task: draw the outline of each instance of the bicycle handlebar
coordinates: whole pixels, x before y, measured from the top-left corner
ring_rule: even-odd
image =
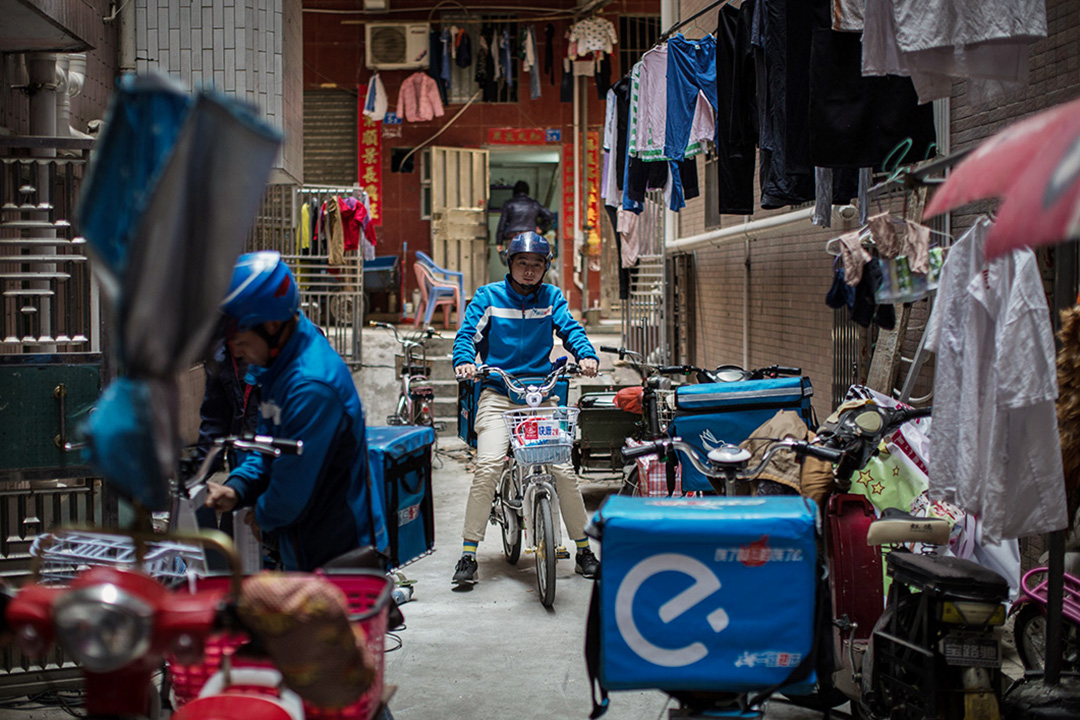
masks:
[[[283,455],[302,455],[304,444],[302,440],[281,439],[263,435],[251,435],[249,436],[228,436],[215,439],[212,445],[203,459],[196,473],[189,480],[179,482],[180,486],[189,489],[204,484],[210,475],[210,471],[221,454],[229,448],[269,455],[276,457]]]
[[[844,451],[813,444],[807,441],[798,441],[789,439],[777,440],[768,449],[759,464],[751,469],[739,469],[737,466],[726,468],[719,464],[702,460],[700,451],[678,437],[653,440],[636,447],[624,447],[621,452],[624,458],[631,459],[650,454],[665,455],[672,449],[682,451],[698,471],[710,478],[725,479],[730,472],[737,479],[748,480],[753,479],[762,472],[771,460],[773,455],[780,450],[790,450],[801,458],[810,455],[829,462],[839,462],[844,455]]]
[[[557,360],[554,368],[540,385],[525,385],[518,379],[500,368],[483,364],[476,367],[475,377],[482,380],[493,374],[498,376],[505,382],[507,389],[511,391],[518,397],[525,400],[530,407],[536,407],[543,399],[549,395],[560,377],[565,374],[575,374],[580,370],[576,364],[567,362],[564,356]]]

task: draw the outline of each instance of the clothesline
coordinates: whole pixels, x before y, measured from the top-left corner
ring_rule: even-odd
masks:
[[[659,43],[665,41],[673,32],[700,17],[710,11],[721,7],[732,1],[730,0],[716,0],[690,17],[675,24],[662,34],[657,42]]]

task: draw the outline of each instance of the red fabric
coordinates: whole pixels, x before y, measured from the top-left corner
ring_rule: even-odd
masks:
[[[643,414],[643,408],[642,401],[643,389],[640,385],[631,387],[623,388],[616,392],[614,403],[621,410],[635,414]]]
[[[667,497],[668,493],[666,467],[665,463],[661,462],[656,455],[646,455],[635,459],[638,476],[637,496],[648,497]],[[681,466],[676,464],[674,497],[680,497],[684,495],[681,485]],[[625,441],[627,446],[637,446],[643,443],[629,438]],[[696,492],[689,492],[686,496],[696,496]]]
[[[373,245],[375,240],[374,228],[369,214],[365,206],[356,197],[341,197],[337,200],[342,221],[344,237],[344,251],[356,250],[359,246],[359,240],[361,231]]]

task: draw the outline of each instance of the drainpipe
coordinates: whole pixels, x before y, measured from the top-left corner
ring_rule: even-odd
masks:
[[[57,73],[58,85],[56,93],[56,135],[60,137],[71,137],[90,138],[91,136],[76,130],[70,125],[71,99],[81,93],[84,85],[86,68],[86,53],[70,53],[57,55]]]
[[[574,118],[573,131],[574,197],[573,225],[574,231],[573,263],[573,284],[581,291],[582,301],[582,310],[584,310],[585,287],[583,270],[585,261],[581,254],[582,244],[581,199],[581,159],[582,148],[580,103],[581,103],[580,83],[578,77],[572,75],[573,85],[573,114]],[[571,62],[571,73],[573,73],[573,66]]]
[[[118,17],[118,73],[121,77],[125,75],[134,75],[136,71],[136,44],[135,3],[130,0],[113,0],[124,3],[118,11],[114,11],[114,15]]]

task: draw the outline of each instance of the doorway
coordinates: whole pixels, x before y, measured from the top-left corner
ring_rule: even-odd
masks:
[[[529,184],[529,195],[538,201],[556,216],[555,225],[546,235],[556,257],[560,257],[565,249],[558,242],[558,229],[565,220],[561,216],[561,198],[560,147],[553,145],[532,145],[528,146],[489,146],[490,187],[488,209],[489,264],[490,281],[501,281],[506,273],[506,268],[498,252],[496,233],[503,203],[512,197],[514,185],[521,180]],[[554,261],[545,281],[562,288],[561,262]]]

